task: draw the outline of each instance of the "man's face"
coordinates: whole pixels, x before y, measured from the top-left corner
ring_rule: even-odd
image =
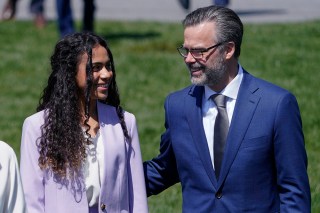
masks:
[[[218,47],[224,45],[222,44],[207,51],[203,52],[201,58],[196,57],[196,59],[193,54],[193,50],[204,50],[212,46],[217,44],[222,41],[217,41],[216,36],[216,28],[214,22],[206,22],[199,25],[187,27],[184,32],[184,43],[183,47],[192,51],[188,53],[184,60],[186,64],[189,69],[191,78],[191,82],[196,85],[207,85],[213,88],[222,83],[223,79],[225,79],[227,75],[227,68],[223,50],[219,50]]]

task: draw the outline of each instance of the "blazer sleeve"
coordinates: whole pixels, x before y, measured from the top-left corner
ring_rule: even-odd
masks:
[[[24,121],[22,132],[21,144],[21,148],[20,153],[21,153],[20,162],[20,170],[22,182],[24,189],[25,196],[27,207],[28,212],[37,213],[41,213],[45,212],[44,203],[45,198],[44,193],[44,178],[43,172],[38,165],[38,160],[39,156],[38,149],[36,144],[37,139],[40,135],[40,123],[38,119],[35,119],[35,116],[31,116]]]
[[[277,178],[280,200],[280,211],[284,213],[301,212],[310,212],[311,204],[310,187],[307,172],[307,158],[304,141],[304,138],[302,130],[302,124],[299,110],[297,102],[295,98],[291,93],[282,98],[278,105],[277,114],[275,122],[274,149],[277,174]]]
[[[147,213],[148,211],[147,199],[145,183],[144,175],[143,170],[142,157],[141,153],[138,133],[137,129],[136,120],[134,115],[126,112],[128,130],[131,138],[131,147],[129,157],[129,170],[130,168],[129,174],[131,174],[132,181],[131,182],[133,191],[130,196],[133,201],[132,205],[133,213]]]

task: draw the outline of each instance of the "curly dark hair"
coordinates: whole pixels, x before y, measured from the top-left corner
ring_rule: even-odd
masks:
[[[113,77],[109,86],[107,99],[104,102],[115,107],[125,136],[129,141],[130,139],[124,119],[124,112],[120,105],[120,101],[119,94],[116,82],[116,75],[112,53],[105,40],[98,36],[92,33],[75,33],[61,39],[56,45],[51,60],[51,73],[48,79],[47,85],[43,91],[43,95],[40,99],[37,111],[45,110],[45,122],[41,127],[42,134],[38,141],[38,147],[40,155],[38,162],[41,169],[48,169],[61,179],[65,179],[69,178],[73,179],[79,175],[81,168],[86,157],[85,147],[89,142],[83,133],[81,122],[82,115],[79,102],[80,100],[79,90],[76,80],[77,68],[83,54],[88,54],[88,59],[86,66],[86,76],[87,87],[85,93],[85,126],[87,126],[86,135],[90,128],[87,123],[89,119],[89,107],[92,84],[92,49],[98,45],[100,45],[106,48],[111,64],[111,68],[113,72]]]

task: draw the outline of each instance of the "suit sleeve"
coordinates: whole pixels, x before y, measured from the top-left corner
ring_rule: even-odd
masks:
[[[282,213],[305,212],[310,212],[311,205],[310,190],[309,182],[307,172],[307,158],[304,141],[304,138],[302,130],[302,124],[299,110],[297,102],[294,96],[290,94],[288,94],[279,102],[275,123],[274,148],[277,173],[277,180],[281,205],[280,209]]]
[[[165,125],[166,131],[162,134],[161,138],[160,147],[160,152],[158,156],[149,161],[144,162],[144,168],[146,183],[147,191],[147,195],[149,196],[158,194],[164,190],[178,182],[179,182],[179,178],[177,168],[174,152],[172,147],[169,120],[169,114],[170,96],[168,96],[165,102]]]
[[[130,154],[130,167],[129,165],[130,170],[129,174],[131,174],[132,180],[131,182],[133,191],[131,196],[133,199],[132,213],[147,213],[148,211],[147,199],[145,183],[144,175],[143,170],[142,157],[141,153],[138,133],[137,129],[136,120],[134,115],[128,113],[127,116],[130,116],[130,123],[128,123],[129,130],[129,134],[131,137],[131,141],[132,151]]]
[[[44,202],[44,187],[43,172],[38,165],[38,160],[39,156],[38,149],[36,143],[37,139],[40,135],[40,124],[33,120],[29,116],[25,121],[23,125],[21,143],[21,147],[20,170],[22,182],[24,189],[25,196],[27,207],[28,212],[37,213],[41,213],[45,212],[44,207],[45,203]]]

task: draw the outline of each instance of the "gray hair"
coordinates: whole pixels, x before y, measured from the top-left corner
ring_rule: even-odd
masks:
[[[241,46],[243,33],[243,25],[238,15],[232,10],[228,8],[213,5],[207,7],[199,8],[187,15],[185,19],[182,22],[184,29],[191,26],[195,26],[205,22],[215,22],[217,29],[217,34],[215,35],[218,40],[217,42],[229,42],[231,41],[235,43],[235,51],[234,55],[237,59],[240,55]]]

